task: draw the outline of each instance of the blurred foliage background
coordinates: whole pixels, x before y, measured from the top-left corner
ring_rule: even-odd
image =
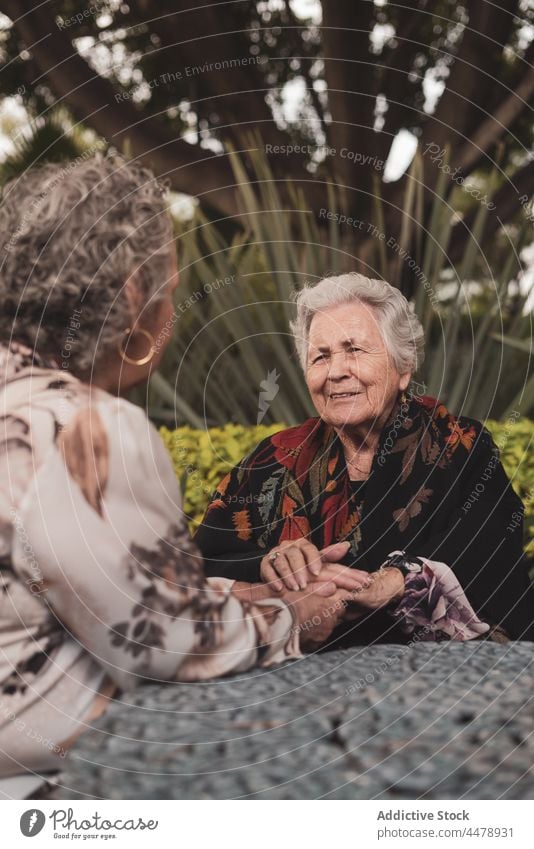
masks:
[[[153,382],[149,403],[158,418],[174,421],[180,413],[173,404],[176,394],[210,425],[232,422],[255,423],[261,382],[273,368],[280,376],[280,390],[271,402],[266,421],[284,420],[292,425],[313,412],[287,327],[292,311],[292,290],[301,283],[355,268],[355,256],[346,249],[346,232],[354,227],[331,219],[325,235],[298,188],[288,185],[293,204],[285,207],[267,160],[258,150],[251,157],[256,178],[250,183],[238,155],[231,156],[245,226],[229,240],[198,210],[193,221],[179,231],[180,264],[185,282],[178,292],[176,332],[157,381]],[[408,185],[404,201],[405,219],[399,239],[381,227],[380,186],[375,189],[377,212],[369,226],[377,230],[366,271],[401,286],[406,267],[411,263],[417,276],[411,300],[424,326],[427,343],[426,360],[416,380],[426,393],[442,399],[455,412],[481,419],[506,417],[512,413],[531,414],[534,408],[534,383],[532,364],[532,313],[527,306],[528,292],[518,285],[524,272],[520,254],[532,238],[531,223],[522,220],[491,240],[487,254],[480,251],[478,237],[490,212],[486,205],[477,210],[472,237],[459,264],[452,265],[448,262],[454,209],[446,198],[443,178],[436,187],[425,239],[417,239],[417,210],[422,203],[423,185],[414,178]],[[340,189],[330,183],[325,190],[325,210],[344,210]],[[409,171],[414,175],[421,169],[421,156],[417,153]],[[390,268],[388,242],[399,260]],[[486,190],[491,197],[491,176]]]
[[[67,161],[112,147],[149,165],[170,184],[182,283],[177,291],[173,340],[146,393],[133,393],[158,424],[204,427],[257,424],[262,384],[270,380],[271,397],[262,423],[297,423],[312,411],[288,332],[293,288],[331,273],[353,270],[388,279],[410,298],[425,328],[428,354],[417,383],[457,412],[484,420],[533,415],[532,284],[534,279],[533,190],[534,5],[531,0],[506,0],[498,5],[482,0],[419,0],[395,3],[379,0],[342,4],[334,0],[255,0],[187,3],[164,0],[155,7],[142,0],[103,0],[91,5],[82,0],[55,0],[42,6],[27,0],[0,0],[0,92],[18,111],[0,108],[0,127],[10,138],[0,168],[2,182],[44,160]]]

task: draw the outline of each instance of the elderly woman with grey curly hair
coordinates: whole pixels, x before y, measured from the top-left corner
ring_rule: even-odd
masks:
[[[317,416],[266,439],[221,481],[196,536],[209,573],[247,581],[265,581],[276,592],[330,578],[341,586],[355,574],[362,578],[362,590],[350,604],[353,622],[336,631],[337,645],[375,641],[507,639],[534,639],[534,600],[522,552],[521,528],[510,530],[511,517],[522,515],[523,507],[506,476],[490,434],[478,421],[452,415],[438,400],[409,391],[411,377],[423,361],[423,330],[412,308],[400,292],[384,281],[368,279],[358,274],[344,274],[305,287],[296,295],[297,316],[292,326],[296,347]]]
[[[314,647],[329,635],[339,615],[321,616],[326,603],[334,612],[350,593],[325,579],[314,591],[275,594],[223,579],[205,579],[200,553],[190,540],[173,467],[156,431],[142,410],[118,396],[147,378],[160,361],[173,321],[173,292],[178,281],[174,238],[164,190],[149,171],[117,157],[95,157],[71,166],[49,165],[30,171],[5,186],[0,205],[1,262],[0,277],[0,371],[2,407],[0,502],[0,775],[0,795],[9,793],[6,776],[21,776],[26,786],[11,787],[11,796],[28,790],[26,774],[58,769],[72,739],[100,713],[116,693],[143,680],[194,681],[300,656],[300,649]],[[311,631],[299,633],[300,623],[317,622]]]

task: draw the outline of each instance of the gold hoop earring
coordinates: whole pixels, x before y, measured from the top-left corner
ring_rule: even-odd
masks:
[[[155,349],[154,345],[155,341],[154,337],[147,330],[140,328],[134,331],[129,328],[124,331],[123,338],[118,345],[119,352],[123,361],[133,365],[144,365],[151,361],[155,353]],[[130,357],[125,353],[123,345],[124,337],[128,337],[128,341],[135,332],[139,333],[149,340],[150,346],[148,354],[147,354],[140,358],[136,359]]]

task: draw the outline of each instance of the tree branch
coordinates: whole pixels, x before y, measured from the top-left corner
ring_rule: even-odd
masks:
[[[500,4],[478,0],[468,0],[469,20],[463,35],[458,54],[453,62],[445,90],[438,103],[435,114],[425,125],[421,139],[421,145],[435,144],[442,149],[447,143],[452,149],[452,162],[454,166],[460,165],[455,150],[462,144],[463,174],[467,176],[467,162],[471,168],[477,164],[494,141],[486,142],[484,135],[477,134],[480,150],[471,141],[472,151],[467,155],[467,140],[475,133],[480,121],[486,122],[486,115],[480,111],[489,108],[490,86],[502,85],[493,75],[501,60],[503,48],[507,42],[512,26],[513,18],[518,6],[518,0],[501,0]]]
[[[530,66],[514,90],[505,97],[494,111],[494,115],[485,118],[473,133],[469,141],[465,143],[457,155],[455,163],[465,176],[478,164],[481,159],[500,139],[513,125],[516,120],[529,105],[529,101],[534,93],[534,67]]]
[[[158,16],[149,21],[150,31],[158,36],[162,46],[158,51],[159,62],[165,61],[168,51],[175,51],[178,46],[181,66],[198,69],[187,82],[194,92],[194,99],[200,111],[206,114],[217,110],[220,99],[225,118],[225,135],[239,148],[243,140],[241,128],[250,131],[251,122],[259,123],[265,141],[275,144],[282,144],[282,134],[277,128],[265,98],[266,83],[261,64],[251,54],[245,19],[238,8],[229,15],[228,5],[217,0],[198,0],[190,9],[177,10],[175,0],[166,0],[158,4]]]
[[[524,215],[530,215],[526,206],[520,199],[526,197],[530,199],[534,194],[534,161],[530,161],[522,167],[497,191],[492,200],[495,205],[495,209],[490,211],[486,218],[485,226],[480,238],[481,243],[496,233],[502,225],[513,219],[522,207]],[[448,252],[451,262],[457,262],[463,254],[467,244],[472,237],[473,228],[478,209],[474,209],[461,221],[456,224],[452,232]]]
[[[233,173],[228,158],[188,143],[173,133],[169,125],[158,116],[137,109],[129,99],[116,90],[110,81],[96,74],[72,46],[69,32],[58,29],[41,7],[32,8],[31,0],[3,0],[3,5],[24,45],[31,53],[33,62],[57,98],[68,106],[77,120],[84,122],[119,149],[127,143],[134,157],[150,166],[157,174],[167,176],[175,190],[197,196],[202,186],[201,203],[223,214],[234,216],[239,212]],[[192,106],[201,110],[221,99],[225,120],[221,141],[232,141],[237,149],[248,147],[251,125],[259,125],[263,140],[267,139],[272,145],[287,145],[288,136],[277,128],[262,91],[251,89],[251,82],[265,87],[260,65],[250,64],[195,74],[198,100],[192,100]],[[241,31],[224,33],[217,15],[226,12],[228,7],[216,4],[213,9],[199,8],[190,20],[176,15],[161,19],[158,27],[162,39],[170,33],[180,37],[180,60],[183,66],[200,67],[231,59],[248,58],[248,44]],[[313,206],[322,204],[324,193],[322,186],[311,181],[311,175],[305,168],[307,156],[297,153],[291,156],[290,170],[293,181],[303,180],[303,188]],[[275,175],[284,178],[288,175],[288,156],[267,155]],[[214,35],[210,39],[204,25],[207,21]],[[198,48],[202,38],[202,53]]]
[[[376,69],[369,48],[369,36],[374,24],[374,4],[366,2],[341,3],[337,0],[322,0],[323,16],[322,38],[329,107],[332,119],[328,135],[328,143],[336,148],[335,175],[339,182],[356,190],[352,195],[360,211],[369,203],[370,195],[365,194],[372,191],[372,168],[365,166],[355,167],[353,161],[339,154],[343,148],[370,158],[385,159],[391,140],[386,134],[374,132],[374,114],[376,99]]]
[[[424,129],[420,143],[420,149],[425,150],[431,144],[436,152],[448,144],[451,148],[451,168],[463,178],[467,177],[492,150],[503,136],[511,131],[514,124],[529,105],[529,100],[534,92],[534,69],[529,63],[534,57],[534,42],[529,48],[522,62],[525,70],[514,91],[507,91],[502,100],[491,115],[481,112],[490,105],[477,98],[477,108],[465,97],[462,89],[460,94],[452,88],[452,84],[462,85],[461,79],[472,76],[468,90],[473,91],[473,81],[479,77],[466,63],[462,43],[460,54],[456,59],[453,68],[461,69],[451,78],[435,115]],[[388,231],[396,233],[399,227],[400,215],[405,188],[405,179],[385,189],[385,197],[388,203],[386,218]],[[429,211],[434,198],[430,189],[436,182],[430,157],[423,157],[425,206],[424,217]],[[505,222],[518,211],[517,197],[515,204],[511,195],[503,209]],[[464,135],[461,128],[467,126],[473,111],[479,119],[484,113],[484,120],[476,125],[469,136]],[[496,20],[502,20],[502,9],[497,9],[493,26]],[[473,58],[473,45],[467,44],[467,53]],[[480,34],[476,33],[473,39],[480,48]],[[449,114],[452,125],[439,123],[447,119]],[[452,117],[455,104],[458,115]],[[475,4],[477,15],[480,8]],[[441,108],[442,100],[445,105]]]
[[[143,118],[142,114],[127,100],[118,99],[111,83],[94,72],[73,47],[67,34],[56,27],[42,7],[32,8],[32,0],[3,0],[3,9],[12,20],[15,28],[38,68],[57,98],[67,104],[75,117],[93,128],[119,150],[127,142],[134,157],[147,164],[159,175],[166,174],[174,189],[193,195],[197,193],[199,184],[207,187],[203,193],[208,203],[227,214],[236,215],[235,193],[232,188],[233,176],[228,159],[187,143],[154,117]]]

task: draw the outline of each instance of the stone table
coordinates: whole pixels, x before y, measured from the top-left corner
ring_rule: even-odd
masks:
[[[53,798],[154,799],[425,799],[532,798],[534,791],[533,684],[534,644],[518,642],[503,645],[487,642],[380,645],[317,654],[267,670],[196,684],[145,685],[121,698],[73,747]]]

